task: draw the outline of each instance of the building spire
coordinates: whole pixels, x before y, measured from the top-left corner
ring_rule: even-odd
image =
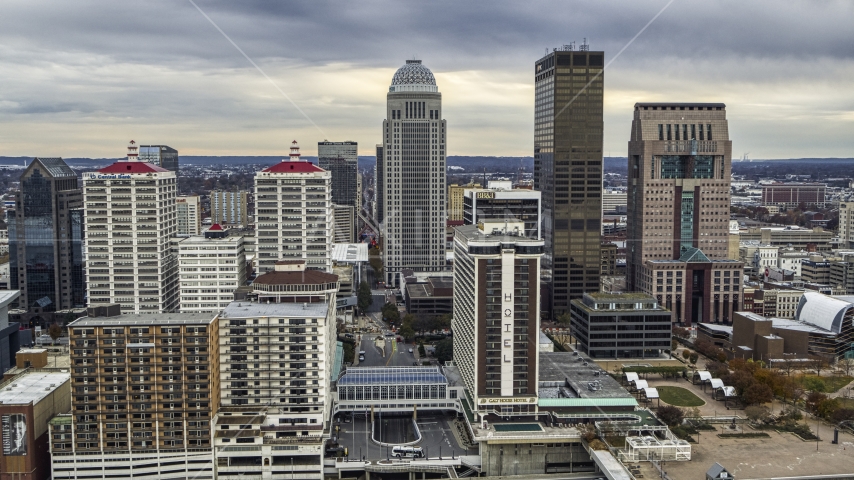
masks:
[[[127,154],[127,160],[132,162],[138,161],[138,148],[134,140],[130,140],[127,149],[128,149]]]
[[[301,156],[300,152],[300,148],[297,141],[293,140],[292,144],[291,144],[289,157],[290,161],[300,161]]]

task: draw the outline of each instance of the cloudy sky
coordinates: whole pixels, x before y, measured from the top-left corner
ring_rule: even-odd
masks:
[[[605,50],[607,62],[614,59],[605,73],[605,155],[624,156],[635,101],[702,101],[727,103],[734,157],[749,152],[751,158],[854,157],[854,2],[703,1],[674,0],[634,42],[629,41],[667,4],[668,0],[620,2],[598,1],[267,1],[193,0],[275,83],[283,95],[188,0],[98,1],[3,0],[0,4],[0,156],[119,157],[129,140],[170,145],[185,155],[284,155],[292,138],[300,141],[306,154],[315,154],[317,140],[358,140],[361,154],[371,155],[379,138],[387,89],[394,71],[408,58],[418,57],[435,73],[448,123],[450,155],[533,155],[533,64],[547,49],[587,38],[592,50]]]

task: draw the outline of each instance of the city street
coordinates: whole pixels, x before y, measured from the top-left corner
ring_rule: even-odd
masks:
[[[379,348],[376,344],[375,339],[377,336],[384,335],[389,330],[384,330],[382,334],[362,334],[360,350],[365,351],[365,362],[359,362],[358,366],[373,367],[381,367],[388,366],[393,367],[408,366],[412,366],[415,361],[415,346],[412,344],[396,343],[396,336],[385,337],[384,348]],[[413,353],[409,353],[409,349],[413,349]]]

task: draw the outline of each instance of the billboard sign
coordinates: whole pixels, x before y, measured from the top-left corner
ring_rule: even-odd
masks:
[[[2,427],[2,442],[3,452],[5,456],[21,456],[27,454],[27,430],[26,417],[21,414],[11,414],[0,416],[0,424]]]

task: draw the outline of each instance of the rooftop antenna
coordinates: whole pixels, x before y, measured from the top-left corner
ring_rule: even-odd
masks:
[[[586,37],[584,37],[582,45],[580,47],[580,51],[589,51],[589,45]]]

